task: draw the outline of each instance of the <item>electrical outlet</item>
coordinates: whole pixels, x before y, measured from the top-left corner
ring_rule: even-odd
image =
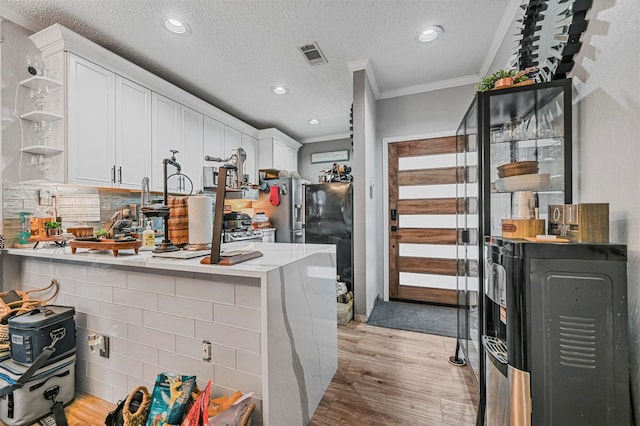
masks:
[[[99,349],[99,356],[102,357],[109,358],[110,350],[110,340],[109,336],[101,336],[102,341],[101,342],[101,346]]]
[[[210,362],[212,358],[212,349],[211,342],[207,341],[208,340],[203,340],[202,345],[202,360]]]
[[[47,190],[40,190],[39,193],[39,205],[42,206],[48,206],[52,204],[52,196],[51,191]]]

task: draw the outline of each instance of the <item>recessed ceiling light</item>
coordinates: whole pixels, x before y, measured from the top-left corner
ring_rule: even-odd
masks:
[[[190,27],[185,23],[177,19],[173,18],[167,18],[162,21],[165,28],[175,34],[182,35],[188,35],[190,32]]]
[[[287,93],[288,93],[289,89],[287,87],[281,86],[272,86],[271,89],[272,92],[277,95],[283,95]]]
[[[313,118],[314,119],[309,119],[308,122],[310,125],[316,125],[320,123],[321,122],[317,119]]]
[[[443,32],[443,28],[439,26],[428,26],[422,28],[416,33],[415,40],[420,43],[425,43],[430,42],[434,40]]]

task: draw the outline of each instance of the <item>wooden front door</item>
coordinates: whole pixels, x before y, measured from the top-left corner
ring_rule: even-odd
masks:
[[[453,305],[457,304],[456,287],[456,275],[458,268],[456,257],[456,245],[459,239],[456,223],[456,215],[462,201],[456,198],[456,181],[463,169],[456,167],[456,137],[452,136],[394,143],[388,144],[389,194],[389,294],[391,299],[427,302]]]

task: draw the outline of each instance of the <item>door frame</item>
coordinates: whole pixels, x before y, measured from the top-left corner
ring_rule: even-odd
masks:
[[[434,138],[455,136],[457,129],[453,129],[448,131],[437,132],[403,136],[386,137],[382,139],[382,190],[383,206],[381,227],[383,230],[383,248],[384,264],[383,277],[384,281],[383,292],[383,301],[389,301],[389,232],[387,232],[389,224],[389,204],[388,175],[389,171],[388,162],[388,154],[389,144],[394,143],[422,139],[429,139]]]

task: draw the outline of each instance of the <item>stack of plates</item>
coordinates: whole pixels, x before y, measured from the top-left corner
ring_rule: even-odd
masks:
[[[495,186],[498,192],[528,191],[540,191],[548,189],[550,182],[550,174],[527,174],[525,175],[519,175],[502,178],[495,181]]]

